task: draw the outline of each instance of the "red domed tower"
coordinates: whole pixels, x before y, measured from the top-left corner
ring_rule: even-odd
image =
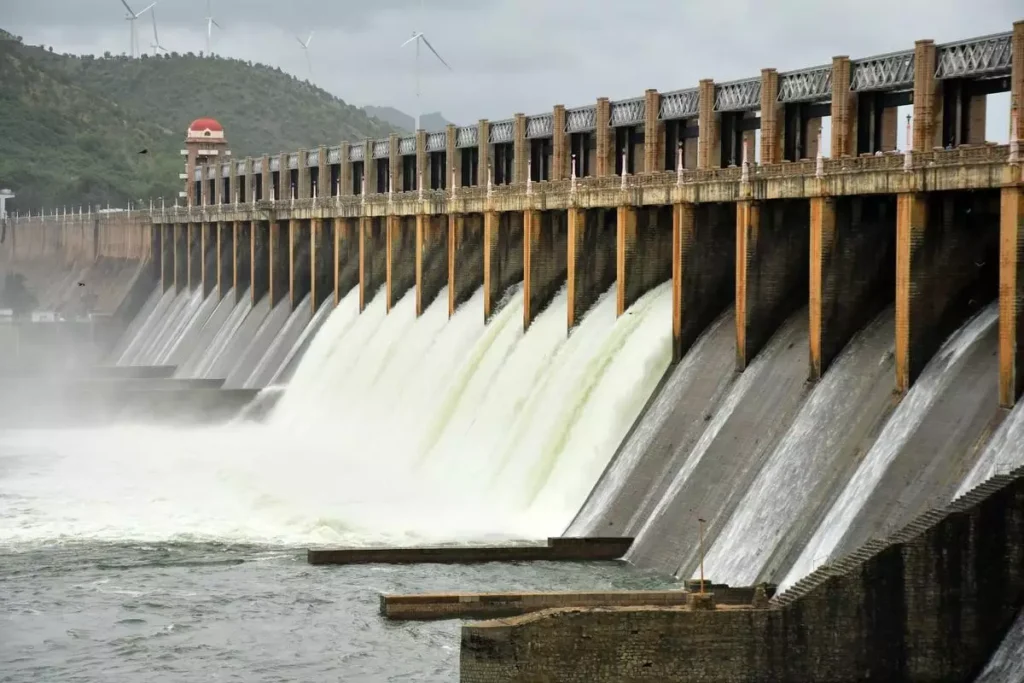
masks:
[[[199,166],[214,162],[219,158],[230,156],[230,152],[227,148],[227,141],[223,127],[217,120],[207,117],[197,119],[190,124],[186,133],[185,148],[180,153],[186,157],[185,175],[185,190],[181,195],[187,199],[188,205],[199,204],[201,199],[201,193],[197,194],[195,178],[195,169]]]

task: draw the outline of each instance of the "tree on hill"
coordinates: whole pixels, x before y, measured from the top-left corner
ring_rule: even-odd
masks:
[[[0,35],[0,153],[0,183],[17,191],[20,210],[66,205],[93,204],[122,206],[130,199],[155,197],[174,198],[181,188],[182,161],[179,152],[188,123],[202,116],[211,116],[223,123],[234,158],[387,136],[396,129],[319,88],[282,73],[279,68],[231,59],[172,54],[157,58],[133,59],[122,56],[65,56],[22,44],[8,34]],[[144,147],[150,151],[145,156],[136,153]]]

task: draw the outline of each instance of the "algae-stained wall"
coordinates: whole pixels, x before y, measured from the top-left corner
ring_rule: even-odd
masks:
[[[460,680],[469,683],[547,681],[628,683],[632,681],[775,682],[837,681],[932,682],[971,682],[1000,642],[1024,601],[1024,469],[1012,476],[996,478],[943,511],[926,515],[893,538],[890,546],[877,544],[806,579],[767,610],[700,612],[644,608],[551,610],[521,617],[463,626]]]

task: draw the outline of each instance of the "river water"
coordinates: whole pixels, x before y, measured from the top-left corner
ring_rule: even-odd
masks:
[[[3,683],[181,681],[457,681],[460,621],[426,622],[387,622],[378,615],[379,593],[477,590],[662,588],[666,581],[614,563],[571,565],[552,563],[521,564],[317,567],[306,564],[304,551],[297,548],[185,543],[125,544],[101,542],[71,543],[0,549],[0,679]]]

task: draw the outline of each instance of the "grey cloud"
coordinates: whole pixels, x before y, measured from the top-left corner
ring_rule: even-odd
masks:
[[[1011,29],[1012,22],[1024,16],[1018,0],[862,0],[856,4],[805,0],[683,0],[425,0],[423,18],[418,20],[418,0],[214,0],[214,13],[227,29],[215,36],[215,53],[273,64],[304,78],[307,66],[293,36],[317,30],[311,49],[316,83],[355,104],[391,105],[415,114],[412,52],[397,47],[415,28],[422,28],[455,71],[451,73],[423,58],[422,109],[438,110],[459,123],[549,110],[556,102],[570,106],[593,102],[599,96],[618,98],[638,96],[648,87],[665,91],[695,86],[702,77],[723,81],[757,75],[764,66],[787,70],[827,63],[836,54],[860,57],[912,47],[915,39],[932,38],[940,42]],[[7,27],[30,41],[54,46],[58,51],[124,53],[128,43],[120,0],[17,0],[17,6],[4,11]],[[162,0],[158,7],[162,42],[174,51],[203,51],[205,0]]]

